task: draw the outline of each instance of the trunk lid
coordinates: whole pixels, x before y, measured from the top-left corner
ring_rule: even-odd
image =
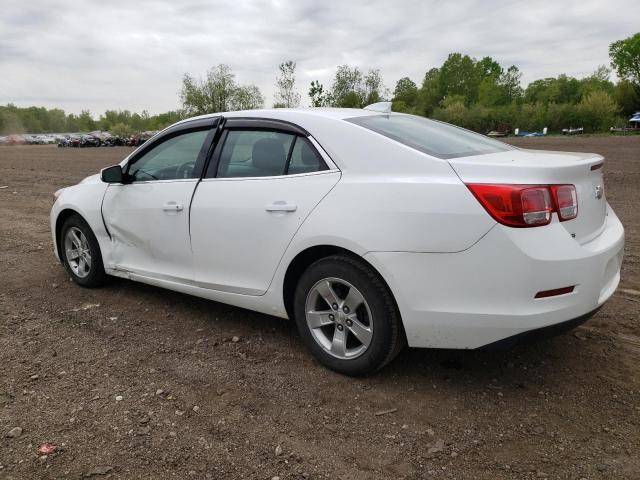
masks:
[[[537,185],[572,184],[576,188],[578,203],[578,217],[561,223],[572,236],[581,244],[588,242],[600,234],[604,226],[607,204],[604,192],[603,168],[598,166],[604,162],[604,158],[598,154],[517,149],[503,152],[458,158],[448,160],[455,172],[464,183],[511,184],[533,184]],[[554,223],[558,214],[554,214]]]

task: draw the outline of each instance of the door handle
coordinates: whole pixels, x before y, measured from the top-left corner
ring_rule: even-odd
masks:
[[[173,202],[168,202],[161,208],[165,211],[174,212],[179,212],[183,210],[183,206],[184,205]]]
[[[295,212],[297,209],[297,205],[293,204],[290,204],[285,201],[276,201],[271,204],[267,206],[266,209],[267,212]]]

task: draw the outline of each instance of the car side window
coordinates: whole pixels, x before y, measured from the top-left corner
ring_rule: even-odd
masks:
[[[289,174],[309,173],[328,169],[326,164],[307,138],[299,136],[296,139],[294,147],[292,151],[287,172]]]
[[[220,153],[217,172],[217,178],[257,177],[286,175],[315,172],[329,169],[326,164],[307,138],[288,133],[266,130],[229,130]]]
[[[230,130],[227,134],[220,156],[217,173],[217,177],[222,178],[276,176],[285,174],[287,161],[295,136],[291,134],[274,131],[262,130]]]
[[[145,153],[129,166],[127,173],[131,182],[196,178],[195,167],[200,151],[208,134],[209,130],[202,130],[183,133],[171,138],[155,146]]]

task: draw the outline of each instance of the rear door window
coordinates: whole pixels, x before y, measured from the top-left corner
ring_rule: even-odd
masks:
[[[269,130],[245,130],[236,129],[227,131],[219,157],[216,178],[264,177],[300,174],[327,170],[327,166],[308,139],[291,133]]]

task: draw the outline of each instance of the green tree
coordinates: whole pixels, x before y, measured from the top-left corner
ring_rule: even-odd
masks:
[[[17,110],[13,105],[10,104],[5,107],[0,107],[0,135],[6,135],[20,133],[26,133],[21,117]]]
[[[580,103],[579,108],[580,118],[585,129],[589,131],[602,131],[606,130],[615,124],[619,111],[619,107],[608,93],[601,91],[595,91],[584,97]]]
[[[637,111],[640,111],[640,95],[637,88],[633,84],[627,80],[621,80],[614,88],[612,96],[621,109],[621,113],[627,118]]]
[[[523,90],[520,83],[522,75],[517,66],[512,65],[505,71],[501,73],[498,83],[502,87],[503,91],[504,103],[508,103],[521,100],[523,94]]]
[[[386,94],[382,77],[379,70],[375,69],[369,70],[364,76],[358,67],[351,67],[347,65],[340,65],[337,69],[328,99],[330,106],[348,108],[361,108],[369,104],[378,102],[382,100]]]
[[[234,74],[228,65],[221,64],[208,70],[205,80],[197,80],[187,72],[183,77],[181,96],[183,113],[188,116],[242,109],[253,109],[263,107],[264,99],[257,86],[253,85],[240,86],[236,83]]]
[[[416,111],[419,115],[430,116],[434,110],[440,103],[443,97],[440,93],[440,72],[438,68],[433,68],[426,72],[421,87],[418,91],[416,106]]]
[[[613,94],[614,85],[609,79],[611,71],[604,65],[600,65],[591,75],[580,80],[581,86],[581,94],[583,97],[588,94],[595,91],[604,91],[610,94]]]
[[[337,69],[331,91],[331,102],[333,107],[362,108],[362,72],[356,67],[351,68],[349,65],[340,65]]]
[[[619,77],[623,79],[628,80],[634,84],[636,88],[640,88],[640,33],[636,33],[628,38],[614,42],[609,46],[609,53],[611,60],[611,65],[616,71]]]
[[[295,89],[295,75],[296,63],[291,60],[279,64],[279,74],[276,78],[276,83],[277,91],[275,95],[275,100],[277,105],[286,108],[298,107],[300,103],[300,94]]]
[[[92,131],[96,129],[96,123],[91,114],[89,110],[82,110],[80,115],[77,117],[78,129],[79,131],[86,132]]]
[[[418,97],[418,86],[408,77],[404,77],[397,81],[393,94],[392,103],[393,101],[392,110],[398,112],[411,113],[416,109]]]
[[[465,103],[465,97],[462,95],[450,95],[443,100],[440,108],[434,111],[434,118],[463,127],[467,127],[468,115],[469,111]]]
[[[370,69],[364,77],[362,91],[363,93],[362,106],[368,105],[382,101],[387,94],[382,77],[379,69]]]
[[[130,126],[121,122],[114,125],[109,128],[109,131],[112,135],[117,136],[122,138],[126,138],[137,132]]]
[[[534,81],[527,88],[525,92],[525,101],[529,103],[541,103],[545,105],[551,102],[560,103],[569,103],[576,104],[582,99],[582,90],[581,83],[576,79],[561,73],[557,78],[547,78]]]
[[[439,69],[439,91],[441,98],[443,98],[454,95],[463,97],[466,106],[476,102],[478,97],[478,89],[481,77],[478,73],[490,69],[489,62],[483,59],[483,64],[479,67],[476,66],[476,62],[470,56],[457,53],[451,53]]]
[[[261,108],[264,106],[264,98],[257,86],[253,85],[247,85],[245,86],[239,86],[235,88],[233,96],[232,96],[230,105],[232,110],[249,110]]]
[[[316,107],[320,107],[327,106],[329,103],[328,94],[324,90],[324,86],[317,80],[311,82],[309,92],[308,90],[308,95],[311,101],[311,106]]]
[[[401,101],[410,106],[414,105],[417,99],[418,91],[417,85],[408,77],[403,77],[397,81],[393,94],[393,102]]]

